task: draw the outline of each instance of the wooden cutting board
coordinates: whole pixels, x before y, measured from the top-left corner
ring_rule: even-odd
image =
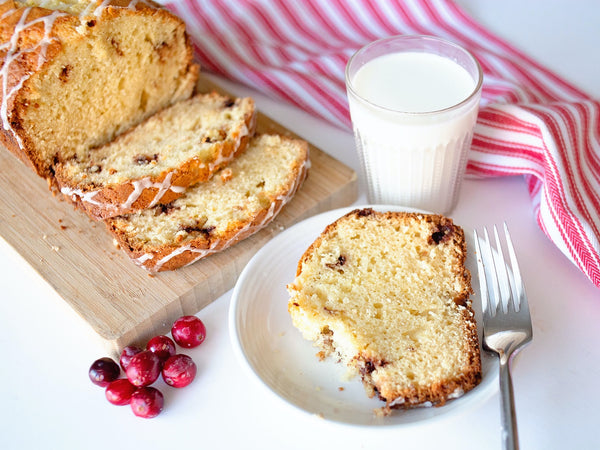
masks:
[[[256,234],[225,251],[178,270],[150,276],[144,269],[138,267],[121,251],[116,248],[103,222],[93,222],[66,202],[57,197],[53,198],[45,181],[39,178],[4,148],[0,149],[0,234],[78,314],[104,340],[109,351],[118,352],[123,346],[134,343],[143,344],[153,335],[167,333],[173,321],[183,314],[194,314],[232,288],[245,265],[259,248],[282,230],[303,219],[329,209],[350,205],[357,199],[357,177],[353,170],[311,145],[311,168],[307,179],[292,201],[286,205],[271,224]],[[295,135],[268,117],[259,113],[256,132]],[[223,91],[203,78],[198,86],[200,91],[216,90]]]

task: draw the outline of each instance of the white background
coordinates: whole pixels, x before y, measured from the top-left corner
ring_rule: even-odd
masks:
[[[498,395],[476,408],[443,421],[411,428],[385,429],[355,429],[335,425],[297,412],[270,394],[243,372],[231,349],[227,320],[230,292],[197,314],[208,326],[208,338],[202,346],[188,352],[200,367],[196,381],[185,390],[166,390],[166,410],[155,420],[136,419],[128,408],[108,405],[102,389],[91,384],[86,373],[92,361],[105,354],[104,348],[91,330],[7,244],[0,240],[0,330],[1,361],[0,366],[0,448],[5,449],[182,449],[186,448],[329,449],[404,449],[408,448],[500,449]],[[452,214],[456,221],[483,226],[507,220],[517,243],[523,275],[526,280],[534,324],[534,342],[523,351],[513,373],[522,449],[591,449],[600,447],[598,436],[600,393],[600,291],[548,241],[535,223],[524,181],[519,177],[498,179],[465,181],[457,209]],[[600,97],[600,1],[459,0],[464,9],[484,25],[591,94]],[[358,170],[352,134],[329,126],[288,105],[277,102],[241,86],[226,85],[238,95],[253,95],[260,109],[332,155]],[[365,203],[363,194],[357,203]]]

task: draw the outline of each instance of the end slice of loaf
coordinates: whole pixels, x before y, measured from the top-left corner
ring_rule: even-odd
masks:
[[[248,138],[255,133],[255,114],[254,103],[251,98],[234,99],[214,93],[198,95],[169,107],[151,117],[141,124],[120,136],[113,142],[56,165],[55,175],[59,190],[94,219],[104,219],[171,202],[182,195],[188,186],[208,180],[213,173],[227,164],[246,147]]]
[[[288,287],[290,298],[288,308],[294,325],[306,339],[313,341],[321,348],[320,357],[333,355],[349,366],[352,372],[360,375],[369,395],[377,394],[387,405],[382,409],[387,412],[394,408],[407,408],[428,403],[438,406],[469,391],[481,381],[481,368],[477,329],[469,296],[471,292],[470,273],[465,267],[466,247],[463,230],[449,219],[442,216],[399,212],[377,212],[371,209],[354,210],[328,226],[302,257],[298,265],[296,278]]]
[[[245,152],[210,180],[187,190],[184,196],[167,205],[159,206],[136,213],[105,220],[108,228],[124,251],[139,265],[152,272],[172,270],[194,262],[206,256],[223,250],[253,234],[269,224],[295,193],[305,178],[309,167],[308,146],[306,142],[275,135],[260,135],[251,139]]]
[[[0,45],[1,115],[0,142],[41,176],[53,182],[53,166],[56,159],[67,159],[92,147],[103,145],[119,134],[170,104],[190,97],[196,85],[199,68],[193,61],[193,54],[183,21],[156,3],[149,0],[87,0],[57,1],[37,0],[17,1],[9,0],[0,3]]]

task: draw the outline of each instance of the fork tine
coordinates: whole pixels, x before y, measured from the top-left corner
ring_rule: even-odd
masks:
[[[490,318],[496,315],[497,313],[495,298],[492,294],[493,288],[490,291],[488,284],[495,284],[494,273],[494,268],[489,266],[491,255],[489,245],[489,239],[483,242],[484,248],[481,247],[482,241],[481,243],[482,238],[477,235],[476,231],[474,231],[476,238],[476,248],[479,256],[478,263],[478,268],[479,274],[481,295],[485,305],[485,309],[483,309],[484,319],[487,317]],[[484,227],[484,235],[486,235],[487,231]],[[490,264],[493,266],[493,260]],[[492,276],[492,280],[488,278]]]
[[[481,248],[479,235],[476,230],[474,230],[475,250],[478,256],[477,261],[480,288],[480,292],[482,299],[482,306],[485,305],[482,312],[484,316],[489,316],[491,313],[491,309],[490,298],[488,289],[486,276],[485,269],[484,259]]]
[[[501,300],[503,304],[503,308],[508,312],[512,310],[514,311],[514,295],[511,294],[514,292],[511,288],[512,285],[506,264],[503,250],[496,224],[493,228],[496,247],[497,257],[496,272],[498,276],[499,290],[501,293]]]
[[[501,295],[499,286],[497,266],[490,238],[486,227],[483,228],[487,254],[487,260],[489,263],[489,269],[488,273],[490,278],[490,283],[492,288],[491,292],[493,293],[493,300],[490,299],[489,303],[493,317],[501,311],[502,306]],[[488,294],[489,296],[489,289]]]
[[[518,262],[512,241],[506,222],[503,223],[503,224],[511,266],[514,283],[515,292],[517,297],[516,302],[518,307],[517,311],[520,311],[524,308],[529,309],[526,296]]]

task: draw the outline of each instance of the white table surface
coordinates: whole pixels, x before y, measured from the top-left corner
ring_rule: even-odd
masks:
[[[91,362],[105,354],[104,348],[87,326],[5,242],[0,241],[0,330],[1,366],[0,373],[0,449],[181,449],[185,448],[330,449],[376,449],[421,448],[500,449],[498,395],[466,413],[419,427],[388,429],[357,429],[342,427],[296,412],[247,376],[235,358],[229,338],[227,319],[231,291],[197,314],[208,326],[208,338],[202,346],[188,352],[200,367],[196,382],[182,390],[166,390],[166,409],[157,419],[145,420],[134,417],[128,407],[116,407],[105,401],[103,390],[91,384],[86,373]],[[598,434],[600,394],[600,291],[542,234],[533,217],[525,184],[520,177],[498,179],[465,181],[458,206],[452,214],[456,221],[481,226],[507,220],[516,241],[529,297],[534,327],[534,342],[523,351],[513,372],[522,449],[600,449]],[[600,98],[600,51],[600,1],[460,0],[465,9],[486,26],[593,95]],[[228,84],[235,93],[255,96],[259,108],[330,154],[358,169],[352,136],[298,110],[240,86]],[[366,202],[362,194],[357,203]]]

